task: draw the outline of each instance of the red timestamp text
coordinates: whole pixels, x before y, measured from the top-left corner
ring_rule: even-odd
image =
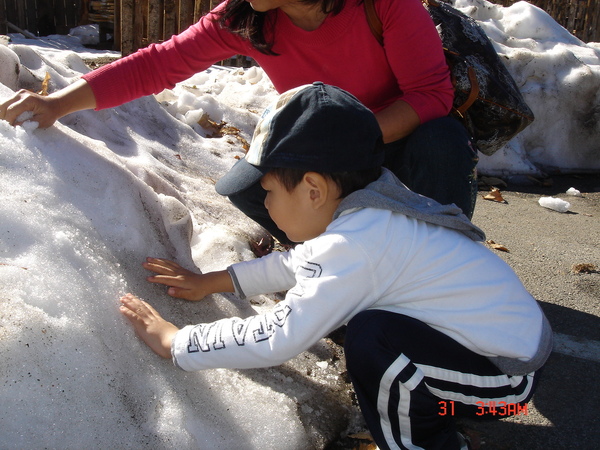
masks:
[[[476,403],[477,407],[476,416],[482,416],[486,415],[491,416],[501,416],[528,415],[528,406],[526,403],[522,405],[513,403],[507,403],[503,401],[496,402],[496,401],[480,401]],[[445,417],[446,415],[453,416],[455,415],[455,401],[439,401],[438,403],[440,408],[438,414]]]

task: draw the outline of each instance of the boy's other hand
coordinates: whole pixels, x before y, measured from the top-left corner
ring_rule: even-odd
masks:
[[[202,299],[213,292],[208,292],[201,280],[203,275],[195,273],[184,268],[172,261],[164,259],[154,258],[147,258],[146,262],[142,263],[144,268],[157,274],[153,276],[147,277],[147,281],[168,286],[167,293],[173,297],[194,301],[198,301]]]
[[[171,358],[171,344],[172,340],[179,329],[171,323],[164,320],[156,310],[146,302],[131,294],[127,294],[120,299],[121,303],[120,311],[132,324],[137,334],[155,353],[164,358]]]

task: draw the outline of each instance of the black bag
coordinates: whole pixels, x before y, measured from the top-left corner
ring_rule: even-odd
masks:
[[[500,59],[491,42],[477,22],[446,3],[435,0],[422,0],[429,12],[440,34],[455,91],[452,115],[460,119],[471,134],[475,144],[482,153],[491,155],[527,126],[534,120],[534,115],[524,100],[514,80]],[[383,43],[381,22],[376,13],[372,0],[364,0],[367,17],[371,30],[380,43]]]

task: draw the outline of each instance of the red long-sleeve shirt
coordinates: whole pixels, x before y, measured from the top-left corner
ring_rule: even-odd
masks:
[[[453,90],[439,37],[432,21],[420,0],[376,0],[375,5],[383,25],[384,47],[380,45],[371,33],[362,4],[355,0],[348,0],[342,12],[334,16],[330,14],[319,28],[313,31],[305,31],[294,25],[286,14],[278,9],[267,13],[276,16],[273,49],[277,56],[265,55],[252,48],[248,42],[220,27],[211,12],[182,33],[161,44],[155,44],[83,76],[94,91],[98,109],[113,107],[145,95],[155,94],[204,70],[216,62],[240,53],[254,58],[264,70],[280,93],[297,86],[319,81],[340,87],[350,92],[375,113],[401,98],[413,107],[422,123],[448,114],[452,104]]]

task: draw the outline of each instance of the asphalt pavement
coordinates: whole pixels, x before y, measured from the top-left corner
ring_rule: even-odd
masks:
[[[533,296],[537,299],[552,325],[555,339],[553,352],[546,365],[537,391],[527,410],[516,416],[489,421],[461,421],[475,440],[474,445],[482,449],[522,450],[541,449],[550,450],[557,449],[600,450],[600,174],[556,176],[541,181],[525,177],[509,180],[481,179],[479,196],[472,221],[486,232],[487,237],[498,249],[494,250],[514,269]],[[570,203],[569,211],[563,213],[540,206],[538,202],[542,196],[559,198]],[[499,189],[500,201],[483,199],[493,184]],[[581,192],[581,197],[566,195],[567,190],[572,187]]]

